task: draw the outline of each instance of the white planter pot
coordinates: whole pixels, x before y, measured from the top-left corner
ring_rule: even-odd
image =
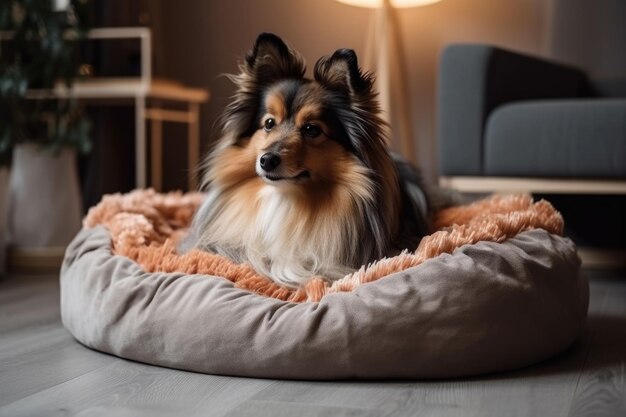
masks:
[[[9,202],[7,222],[10,246],[20,249],[60,247],[66,247],[81,227],[82,208],[76,164],[76,157],[74,149],[66,148],[56,157],[50,152],[33,145],[26,144],[17,146],[14,150],[9,186]]]
[[[0,276],[4,274],[6,265],[6,211],[8,195],[8,184],[9,172],[7,168],[0,167]]]

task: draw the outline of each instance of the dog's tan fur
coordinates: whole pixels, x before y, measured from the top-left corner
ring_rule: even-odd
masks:
[[[192,246],[223,254],[238,262],[249,262],[258,272],[286,285],[300,286],[317,274],[337,280],[369,261],[397,252],[394,244],[405,231],[400,229],[400,220],[405,209],[402,203],[398,171],[386,147],[384,122],[380,119],[370,76],[359,71],[353,50],[341,50],[317,61],[314,80],[305,79],[303,59],[274,35],[262,34],[236,76],[231,77],[238,87],[234,100],[225,110],[221,138],[208,159],[204,185],[208,190],[207,200],[194,219]],[[279,155],[279,165],[270,172],[261,166],[262,155]],[[307,135],[305,130],[313,125],[316,134]]]

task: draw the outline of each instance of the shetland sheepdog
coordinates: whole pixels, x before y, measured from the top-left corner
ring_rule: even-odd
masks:
[[[182,249],[199,248],[226,256],[237,262],[249,262],[257,272],[285,285],[295,287],[318,275],[331,280],[340,278],[360,267],[382,257],[393,255],[406,248],[415,249],[421,237],[428,233],[430,201],[421,183],[419,174],[412,166],[391,155],[386,146],[387,126],[380,116],[372,75],[361,71],[354,50],[341,49],[318,60],[314,67],[313,79],[304,78],[305,67],[303,58],[276,35],[263,32],[256,40],[253,47],[239,67],[240,73],[228,77],[236,86],[236,92],[220,118],[221,137],[207,159],[203,186],[207,193],[206,199],[194,217],[190,234]]]

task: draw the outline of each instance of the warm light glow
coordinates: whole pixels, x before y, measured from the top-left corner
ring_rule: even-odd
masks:
[[[397,8],[407,8],[425,5],[435,3],[442,0],[390,0],[391,6]],[[354,6],[372,8],[378,8],[382,6],[384,0],[338,0],[336,1]]]

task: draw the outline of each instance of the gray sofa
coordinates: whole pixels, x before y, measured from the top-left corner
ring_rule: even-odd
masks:
[[[623,248],[626,231],[626,137],[626,1],[554,0],[552,15],[548,59],[526,55],[494,46],[461,44],[450,45],[443,51],[440,63],[438,93],[438,136],[441,183],[468,192],[528,192],[545,195],[562,211],[576,241],[585,245]],[[607,257],[605,251],[582,251],[583,260],[588,266],[614,264],[625,266],[626,251],[619,249]]]
[[[584,193],[603,192],[614,194],[626,194],[626,0],[604,0],[600,2],[589,2],[585,0],[556,0],[553,15],[550,55],[557,59],[546,60],[487,45],[450,45],[443,51],[440,64],[438,116],[440,171],[445,183],[473,176],[478,183],[487,178],[495,179],[518,178],[566,181],[552,181],[554,192],[561,192],[575,179],[581,186],[570,190]],[[528,188],[538,187],[545,192],[538,181],[529,181]],[[467,186],[472,182],[456,182]]]
[[[626,180],[626,79],[596,80],[588,78],[584,72],[573,67],[528,56],[486,45],[451,45],[445,49],[441,61],[439,93],[439,123],[440,169],[443,176],[468,176],[612,179]]]

